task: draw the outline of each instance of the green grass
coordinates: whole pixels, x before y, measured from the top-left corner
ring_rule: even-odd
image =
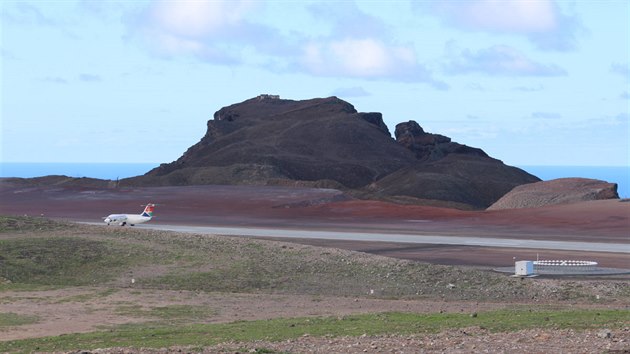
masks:
[[[65,230],[73,228],[73,225],[68,223],[55,221],[46,218],[40,217],[12,216],[4,216],[0,215],[0,233],[15,232],[38,231],[46,231]]]
[[[65,351],[80,349],[85,350],[112,347],[159,348],[175,346],[188,346],[203,347],[227,341],[244,342],[259,340],[278,341],[297,338],[305,334],[312,336],[348,336],[397,334],[402,335],[433,333],[448,329],[465,328],[475,326],[487,329],[492,332],[509,332],[533,328],[566,329],[581,330],[603,328],[620,328],[628,325],[630,311],[608,310],[540,311],[511,310],[481,312],[475,317],[465,314],[426,314],[392,313],[359,315],[342,317],[277,319],[260,321],[242,321],[224,324],[202,324],[182,326],[171,326],[139,324],[119,326],[106,331],[33,339],[0,342],[0,352]]]
[[[595,301],[586,289],[565,285],[552,293],[536,286],[536,280],[520,280],[484,271],[381,258],[349,251],[335,251],[250,239],[182,234],[117,227],[90,227],[84,226],[73,226],[47,233],[34,234],[14,232],[0,238],[0,291],[13,290],[36,290],[45,287],[57,288],[88,285],[111,286],[115,280],[128,282],[133,274],[136,288],[220,292],[293,294],[366,297],[389,299],[414,298],[436,298],[448,300],[495,301],[527,300],[542,296],[547,299]],[[26,219],[2,217],[3,224],[22,223],[36,225],[46,219],[30,218]],[[630,286],[620,286],[611,297],[628,297]]]
[[[13,313],[0,313],[0,327],[11,326],[17,326],[27,324],[36,323],[39,319],[35,316],[28,316],[20,315]]]
[[[160,253],[139,245],[123,245],[112,240],[99,240],[77,237],[46,237],[0,240],[0,276],[10,282],[2,284],[2,289],[20,289],[26,285],[63,286],[75,286],[97,284],[101,284],[120,275],[122,270],[138,264],[149,263],[162,260],[167,252]]]
[[[116,313],[120,315],[143,317],[152,317],[172,323],[182,322],[185,321],[189,323],[195,321],[206,320],[217,313],[214,310],[205,306],[179,305],[173,305],[163,306],[146,309],[133,305],[123,305],[116,308]]]
[[[92,292],[84,294],[69,296],[57,299],[54,303],[80,302],[86,302],[103,298],[107,297],[119,291],[119,290],[114,288],[110,288],[100,291]]]

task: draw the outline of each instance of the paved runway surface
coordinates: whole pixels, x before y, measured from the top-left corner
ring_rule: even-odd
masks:
[[[507,239],[495,238],[430,235],[414,235],[394,233],[370,232],[361,232],[306,230],[278,229],[268,228],[220,227],[155,224],[144,224],[133,227],[140,228],[190,233],[258,237],[297,238],[306,239],[316,239],[362,241],[394,242],[424,244],[437,244],[494,247],[538,249],[625,253],[630,253],[630,244],[583,242],[549,241],[521,239]],[[103,225],[100,223],[88,223],[90,224]]]

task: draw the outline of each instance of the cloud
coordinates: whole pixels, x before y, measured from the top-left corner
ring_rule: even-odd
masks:
[[[33,24],[41,26],[57,26],[58,22],[45,15],[36,7],[30,4],[21,2],[17,2],[13,8],[7,5],[3,5],[3,9],[1,17],[3,21],[7,21],[18,24],[26,24],[31,25]]]
[[[15,55],[10,51],[4,48],[0,48],[0,58],[3,60],[18,60],[18,57]]]
[[[335,6],[315,4],[305,8],[323,28],[330,28],[330,33],[323,29],[318,36],[299,27],[282,33],[278,28],[256,22],[257,10],[265,4],[257,1],[239,0],[235,1],[219,0],[175,1],[161,0],[144,7],[127,21],[131,34],[155,54],[162,57],[192,56],[208,63],[219,65],[248,65],[278,72],[297,72],[317,76],[341,77],[406,82],[424,82],[439,90],[448,89],[448,85],[434,78],[429,70],[417,60],[413,46],[399,44],[390,38],[388,27],[379,19],[363,12],[352,2],[341,2]]]
[[[558,119],[562,118],[562,115],[558,113],[546,112],[533,112],[532,115],[533,118],[538,119]]]
[[[417,61],[414,51],[410,47],[392,45],[375,38],[346,38],[338,40],[333,39],[320,41],[312,41],[304,46],[299,62],[301,68],[311,74],[319,76],[339,76],[356,78],[389,80],[407,82],[425,82],[438,89],[443,90],[448,88],[447,84],[433,78],[428,69]]]
[[[610,67],[610,72],[621,76],[627,79],[630,79],[630,65],[627,63],[612,63]]]
[[[40,81],[49,83],[58,84],[68,84],[68,82],[66,79],[59,77],[52,77],[48,76],[48,77],[41,78]]]
[[[83,73],[79,75],[79,80],[86,82],[97,82],[102,81],[101,77],[97,75]]]
[[[573,16],[565,15],[553,0],[513,0],[509,1],[493,0],[470,0],[466,1],[447,1],[422,3],[416,6],[440,17],[445,23],[454,27],[467,30],[523,35],[543,50],[567,50],[574,49],[576,45],[576,35],[584,29],[578,19]]]
[[[348,38],[341,40],[335,40],[323,43],[312,42],[304,47],[302,62],[309,71],[318,74],[343,74],[356,77],[379,77],[393,75],[408,70],[416,65],[415,54],[409,48],[401,47],[390,47],[381,41],[370,38],[360,39]]]
[[[371,96],[371,94],[363,88],[362,87],[358,87],[354,87],[338,88],[332,92],[333,97],[334,96],[350,98],[355,97],[362,97]]]
[[[386,37],[389,31],[388,27],[382,20],[361,11],[353,1],[337,1],[333,7],[327,2],[313,4],[308,7],[309,12],[318,22],[329,23],[331,35],[342,38],[346,37],[361,38],[369,37],[374,38],[382,38]]]
[[[160,0],[152,3],[127,20],[127,24],[132,35],[139,39],[155,53],[161,56],[175,56],[190,55],[195,56],[204,61],[219,64],[232,64],[245,62],[246,58],[243,53],[250,48],[262,53],[272,51],[279,48],[275,43],[281,42],[278,33],[269,27],[253,23],[246,17],[253,12],[257,6],[257,2],[248,0],[237,0],[231,1],[221,0],[177,1]]]
[[[318,38],[312,38],[302,47],[298,62],[301,69],[311,74],[321,76],[333,76],[405,82],[425,82],[437,89],[444,90],[449,88],[447,84],[434,78],[432,74],[425,66],[418,62],[413,46],[397,43],[390,35],[390,27],[379,18],[365,13],[352,1],[336,2],[334,7],[327,3],[321,3],[308,6],[309,13],[318,21],[330,28],[329,34]]]
[[[447,54],[448,58],[443,66],[446,73],[455,75],[457,74],[482,73],[497,76],[559,76],[566,75],[566,71],[554,64],[543,64],[532,60],[519,51],[509,46],[503,45],[497,45],[474,52],[468,49],[459,50],[452,41],[447,44]]]
[[[479,83],[477,82],[471,82],[466,85],[465,88],[474,91],[479,91],[481,92],[486,91],[486,88]]]
[[[213,1],[170,1],[162,0],[154,3],[149,10],[151,19],[161,28],[174,35],[183,38],[200,38],[218,31],[225,27],[232,27],[241,25],[245,14],[252,6],[252,1],[223,1],[219,0]]]
[[[513,90],[517,91],[526,92],[534,92],[541,91],[544,89],[543,85],[539,85],[541,84],[534,86],[518,86],[513,88]]]

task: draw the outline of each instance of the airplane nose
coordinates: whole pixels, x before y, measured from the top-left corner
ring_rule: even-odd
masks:
[[[109,223],[111,220],[109,218],[105,218],[104,221],[104,222]]]

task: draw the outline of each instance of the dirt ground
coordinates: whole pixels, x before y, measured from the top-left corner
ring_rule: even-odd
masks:
[[[356,231],[391,230],[398,232],[592,242],[630,243],[630,203],[616,200],[599,201],[532,209],[495,211],[465,211],[418,206],[405,206],[373,201],[354,200],[335,190],[276,187],[228,186],[160,187],[123,190],[101,189],[71,189],[56,187],[21,187],[0,182],[0,215],[19,215],[42,216],[75,221],[97,221],[111,213],[140,213],[142,203],[158,203],[154,223],[222,226],[247,226]],[[55,290],[3,292],[0,301],[0,312],[39,316],[39,322],[2,330],[2,340],[6,340],[93,331],[104,326],[153,320],[149,311],[130,311],[177,305],[199,306],[211,310],[198,321],[212,323],[299,316],[339,316],[358,313],[394,311],[423,313],[448,312],[470,313],[503,308],[516,304],[484,302],[453,302],[426,300],[382,300],[366,298],[345,298],[299,295],[237,294],[136,289],[131,285],[113,291],[97,287],[80,287]],[[403,337],[395,336],[332,338],[304,337],[287,342],[225,343],[205,350],[212,352],[267,348],[280,351],[323,353],[328,352],[582,352],[630,351],[630,328],[605,332],[598,331],[576,332],[565,330],[528,330],[510,334],[509,338],[476,327],[432,335]],[[627,254],[437,245],[426,245],[379,242],[354,242],[327,240],[292,240],[298,243],[360,251],[387,256],[440,264],[466,265],[485,269],[511,265],[516,259],[580,259],[595,260],[605,267],[630,268],[630,260]],[[186,351],[186,347],[143,351],[147,352]],[[608,308],[608,305],[563,304],[569,306]],[[132,352],[126,348],[99,351],[102,352]]]
[[[152,223],[209,226],[240,226],[349,231],[387,231],[405,233],[510,238],[563,241],[630,243],[630,202],[615,200],[595,201],[539,208],[492,211],[469,211],[421,206],[400,205],[376,201],[354,200],[339,190],[302,188],[254,186],[201,186],[112,189],[45,187],[23,187],[0,181],[0,215],[17,215],[44,216],[61,219],[94,222],[111,213],[141,213],[143,203],[158,203]],[[601,267],[630,268],[630,257],[626,254],[459,246],[376,243],[312,240],[295,240],[299,243],[338,247],[401,258],[434,263],[486,267],[510,266],[517,259],[574,259],[598,261]]]
[[[40,319],[37,324],[25,325],[2,331],[2,340],[8,340],[94,331],[104,326],[128,323],[152,321],[157,319],[136,310],[178,305],[201,306],[213,312],[205,318],[200,319],[199,323],[222,323],[243,320],[257,320],[284,317],[325,316],[340,316],[353,314],[395,311],[421,313],[443,312],[468,313],[504,308],[510,304],[494,303],[460,302],[456,303],[442,301],[392,300],[301,295],[234,294],[180,291],[122,289],[110,294],[106,293],[108,288],[83,287],[44,291],[18,292],[4,292],[0,305],[0,312],[7,312],[30,316],[36,316]],[[133,312],[123,311],[129,307],[135,308]]]
[[[86,287],[44,291],[14,292],[5,292],[0,303],[0,312],[9,312],[39,317],[38,323],[1,330],[2,340],[33,338],[94,331],[121,324],[160,320],[141,311],[164,306],[183,305],[203,308],[209,313],[198,319],[197,323],[219,323],[243,320],[259,320],[283,317],[334,316],[395,311],[417,313],[472,313],[518,306],[514,303],[456,302],[421,300],[393,300],[299,295],[231,294],[182,291],[148,290],[136,290],[132,286],[108,293],[108,288]],[[420,335],[402,336],[396,335],[329,338],[304,336],[293,340],[278,342],[259,341],[248,343],[229,342],[206,348],[203,352],[247,352],[262,348],[283,352],[308,353],[360,353],[364,352],[381,353],[385,352],[406,353],[429,352],[469,353],[476,352],[511,352],[534,353],[563,352],[579,353],[608,352],[630,350],[630,328],[581,331],[541,329],[524,330],[507,334],[497,334],[478,327],[446,331],[432,335]],[[189,348],[148,349],[112,348],[92,351],[96,353],[173,352],[189,352]],[[608,309],[608,305],[574,305],[570,307],[595,308]]]

